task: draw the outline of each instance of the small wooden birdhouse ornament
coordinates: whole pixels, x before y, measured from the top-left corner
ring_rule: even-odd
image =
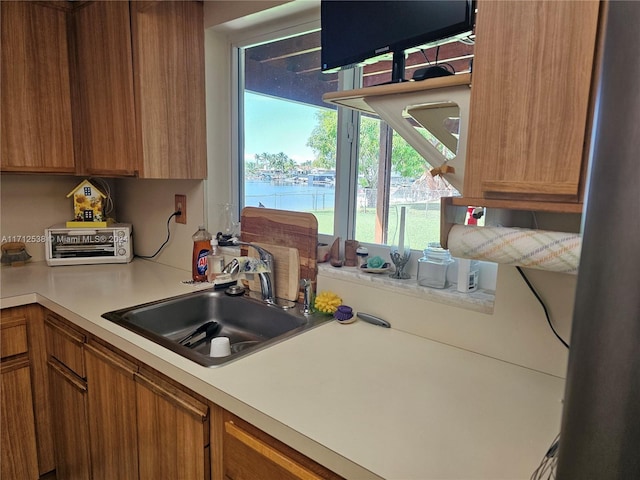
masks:
[[[86,227],[90,225],[96,227],[106,227],[107,223],[103,216],[103,200],[107,197],[88,180],[84,180],[67,195],[68,198],[73,196],[74,220],[67,222],[67,227]]]

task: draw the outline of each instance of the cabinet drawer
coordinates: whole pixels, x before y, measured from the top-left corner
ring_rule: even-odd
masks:
[[[258,478],[265,480],[315,480],[338,479],[342,478],[262,432],[240,420],[233,417],[224,421],[223,444],[224,477],[231,480],[248,480]]]
[[[0,326],[1,330],[0,335],[0,350],[2,359],[28,352],[27,327],[27,322],[24,316],[3,319]]]
[[[81,378],[86,378],[85,367],[83,353],[83,346],[86,340],[85,336],[72,328],[52,314],[47,314],[45,321],[47,341],[48,354],[55,358]]]

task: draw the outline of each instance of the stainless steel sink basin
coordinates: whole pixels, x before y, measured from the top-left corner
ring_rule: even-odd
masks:
[[[326,315],[316,314],[305,316],[300,313],[299,306],[286,310],[246,295],[242,296],[229,296],[221,291],[207,290],[109,312],[101,316],[145,337],[185,357],[205,366],[219,366],[303,332],[329,320]],[[179,341],[200,326],[210,321],[217,321],[221,327],[215,335],[229,337],[231,345],[231,354],[225,357],[210,357],[210,340],[201,343],[193,348],[181,345]]]

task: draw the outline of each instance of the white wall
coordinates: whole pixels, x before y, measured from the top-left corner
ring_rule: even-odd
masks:
[[[340,295],[344,303],[359,311],[376,315],[389,321],[393,328],[503,360],[564,378],[567,364],[568,352],[556,338],[549,327],[541,307],[513,266],[500,266],[498,270],[496,295],[493,314],[484,314],[400,294],[395,294],[366,285],[346,281],[321,274],[318,278],[318,291],[329,290]],[[525,269],[525,273],[547,305],[552,320],[558,332],[565,340],[569,342],[576,283],[576,276]],[[384,362],[384,352],[380,352],[380,361]]]
[[[174,211],[174,194],[183,194],[187,196],[187,225],[175,223],[175,218],[169,222],[170,238],[168,243],[153,261],[166,265],[190,271],[191,269],[192,241],[191,237],[200,224],[204,224],[204,186],[202,180],[145,180],[133,179],[116,179],[118,210],[118,220],[133,224],[134,240],[134,252],[139,255],[152,255],[167,238],[167,220]],[[184,279],[191,278],[189,273]]]
[[[225,35],[210,29],[205,31],[205,70],[207,113],[207,139],[208,177],[205,183],[207,206],[205,210],[208,225],[216,231],[221,230],[223,225],[220,216],[220,204],[233,203],[232,194],[231,177],[233,157],[231,139],[232,108],[231,95],[231,64],[230,45]]]

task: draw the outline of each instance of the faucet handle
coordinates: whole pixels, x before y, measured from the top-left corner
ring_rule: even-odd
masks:
[[[303,305],[301,311],[304,315],[310,315],[313,313],[312,306],[312,299],[313,295],[312,286],[312,281],[309,279],[300,279],[300,286],[304,288]]]

